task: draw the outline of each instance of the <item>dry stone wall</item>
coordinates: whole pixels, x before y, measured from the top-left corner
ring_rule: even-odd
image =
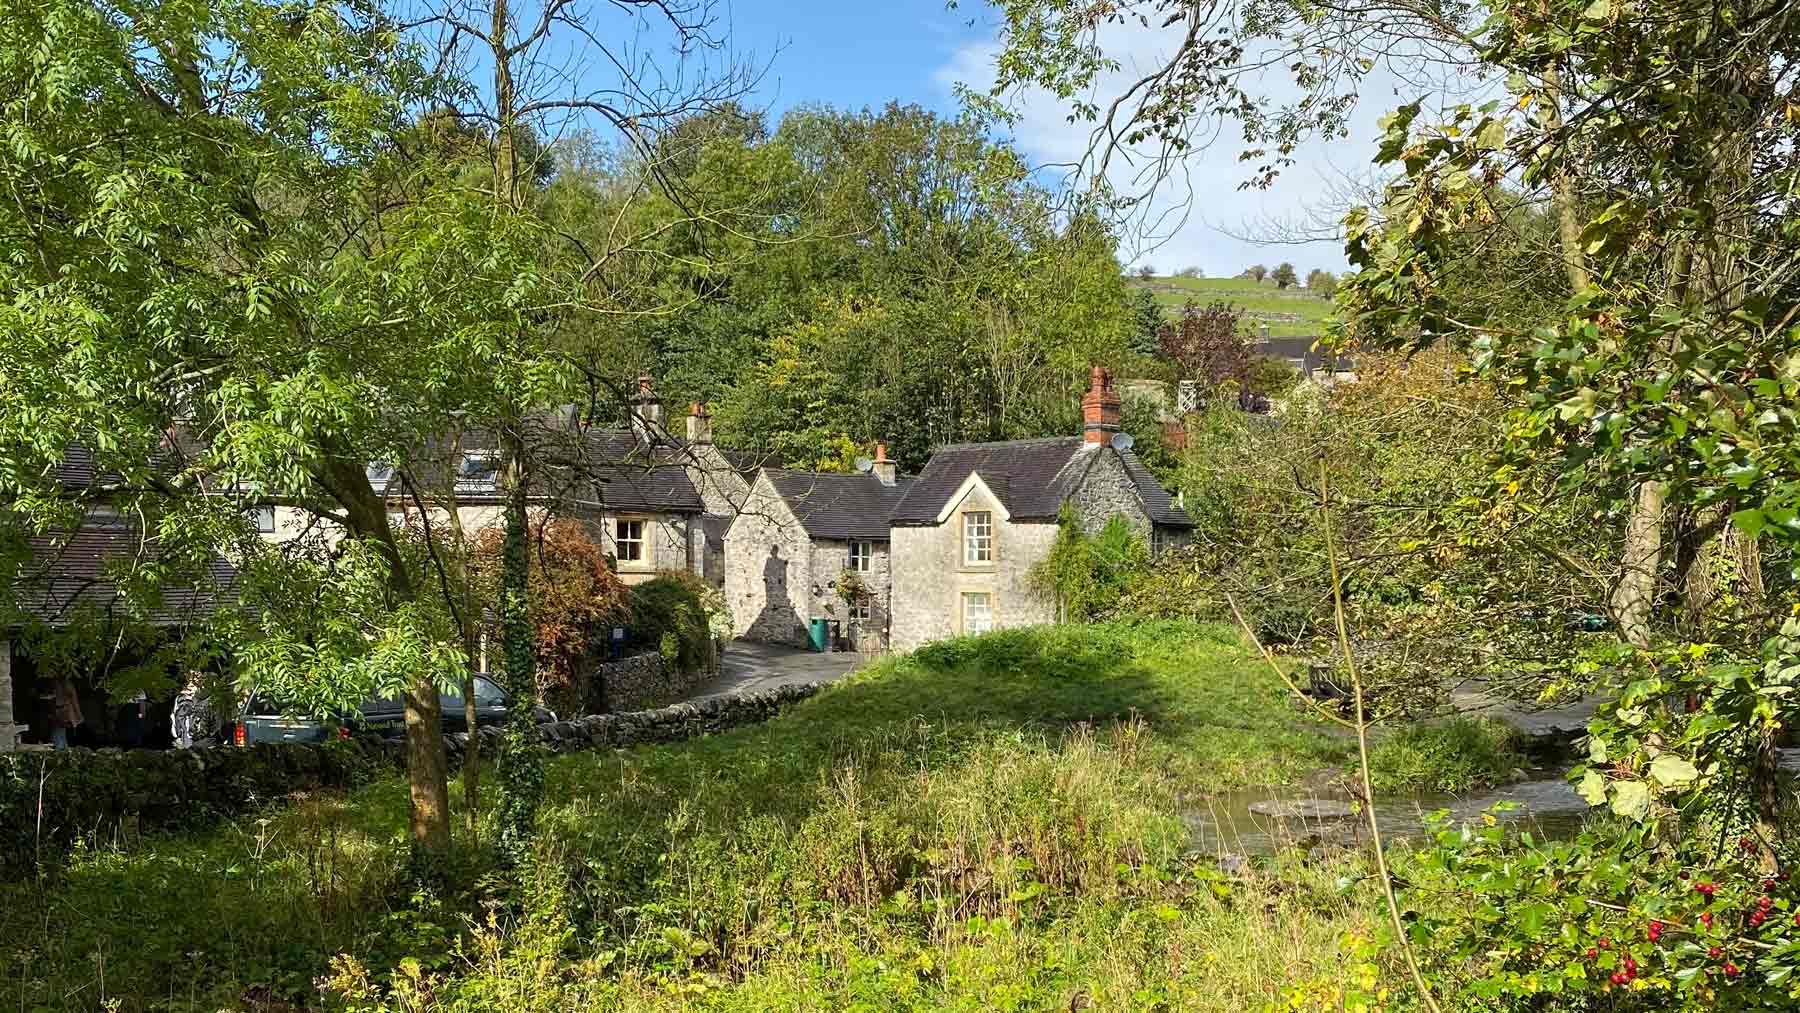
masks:
[[[24,875],[39,863],[55,864],[78,838],[107,842],[145,830],[196,827],[303,792],[346,789],[404,768],[404,746],[398,739],[362,736],[316,744],[271,744],[191,750],[36,750],[0,755],[0,879]],[[645,710],[592,716],[538,726],[538,742],[549,751],[560,753],[681,741],[767,720],[788,706],[819,691],[818,684],[802,684]],[[459,765],[472,737],[465,732],[445,736],[451,764]],[[483,755],[493,756],[501,730],[483,727],[479,733]]]

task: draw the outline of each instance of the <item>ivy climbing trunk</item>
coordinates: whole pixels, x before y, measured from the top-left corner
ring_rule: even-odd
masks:
[[[508,697],[507,718],[496,767],[499,786],[499,846],[502,854],[515,863],[525,860],[530,849],[542,785],[542,765],[533,743],[536,685],[528,593],[528,477],[522,413],[511,394],[500,425],[504,536],[500,597],[500,616],[504,678]],[[517,55],[509,44],[510,16],[508,0],[494,0],[489,40],[493,58],[496,120],[494,194],[498,212],[511,215],[520,205],[515,137],[517,110],[512,61]]]

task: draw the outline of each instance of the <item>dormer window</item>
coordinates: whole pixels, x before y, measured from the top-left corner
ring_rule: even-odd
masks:
[[[993,563],[994,537],[992,514],[988,511],[969,511],[962,514],[963,536],[963,561],[965,565],[986,565]]]

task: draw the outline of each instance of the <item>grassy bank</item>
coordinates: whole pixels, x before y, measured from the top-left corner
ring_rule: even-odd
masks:
[[[1369,943],[1379,926],[1367,887],[1339,885],[1340,868],[1229,878],[1188,850],[1182,799],[1216,789],[1285,781],[1346,758],[1344,745],[1297,718],[1276,683],[1229,636],[1190,625],[1008,631],[885,660],[765,725],[672,746],[559,758],[550,765],[540,858],[520,891],[473,859],[421,891],[404,875],[404,791],[382,782],[344,799],[311,799],[201,835],[154,837],[80,855],[55,882],[0,887],[7,1001],[28,1009],[208,1009],[266,1000],[393,1008],[824,1009],[1256,1009],[1298,1001],[1328,1009],[1374,971]]]

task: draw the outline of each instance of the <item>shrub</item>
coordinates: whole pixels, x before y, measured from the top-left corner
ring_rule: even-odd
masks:
[[[1376,743],[1370,751],[1370,775],[1378,793],[1426,790],[1463,792],[1505,783],[1525,761],[1517,749],[1517,731],[1498,719],[1458,716],[1442,723],[1406,725]]]
[[[560,714],[578,714],[589,692],[583,682],[583,661],[605,641],[606,630],[626,618],[629,607],[629,591],[609,565],[603,550],[580,521],[553,518],[533,525],[529,535],[529,593],[537,687],[540,698]],[[498,529],[485,529],[477,539],[475,573],[492,611],[496,616],[503,535]]]
[[[638,643],[654,645],[666,662],[677,665],[685,672],[711,667],[716,662],[715,637],[730,629],[730,618],[721,593],[702,578],[688,571],[663,571],[654,579],[630,589],[630,611],[633,636]]]

